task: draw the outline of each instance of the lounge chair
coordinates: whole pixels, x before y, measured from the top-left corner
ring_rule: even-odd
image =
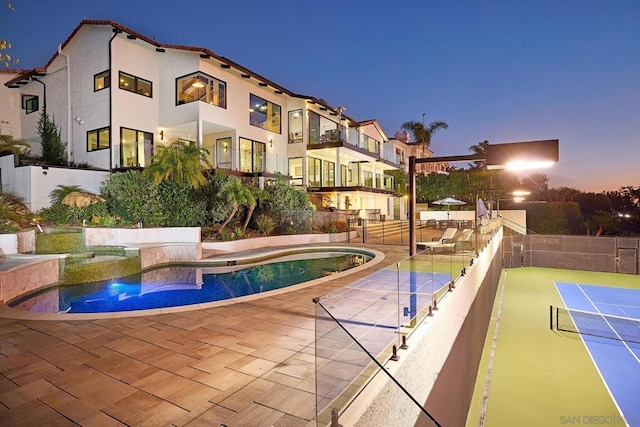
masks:
[[[453,228],[447,228],[444,232],[440,238],[435,238],[430,242],[417,242],[416,244],[418,248],[425,249],[429,249],[437,245],[442,244],[454,238],[458,230],[459,229]]]
[[[472,249],[473,246],[471,238],[472,238],[474,231],[473,229],[464,229],[459,235],[452,239],[447,240],[435,245],[430,246],[430,249],[435,252],[443,251],[446,252],[456,251],[467,248]]]

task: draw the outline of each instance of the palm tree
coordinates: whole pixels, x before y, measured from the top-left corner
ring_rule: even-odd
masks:
[[[156,184],[168,180],[183,184],[186,184],[193,188],[197,188],[203,185],[206,181],[204,172],[209,169],[211,165],[207,158],[208,150],[196,144],[184,141],[177,141],[169,146],[159,146],[157,153],[152,156],[151,163],[145,170],[145,174],[151,177]]]
[[[83,191],[82,187],[78,185],[59,185],[49,193],[50,200],[53,205],[61,203],[64,198],[69,194],[73,192],[79,192]]]
[[[232,206],[232,209],[227,219],[223,222],[218,230],[218,232],[226,226],[236,214],[240,206],[244,205],[248,207],[247,215],[243,227],[243,233],[245,232],[256,205],[256,200],[249,188],[242,184],[239,178],[234,176],[229,176],[228,180],[222,188],[219,197],[224,200]]]
[[[476,155],[485,155],[490,144],[487,140],[483,141],[469,147],[469,151]],[[471,164],[471,169],[479,169],[483,167],[484,163],[483,161],[476,161],[472,166]]]
[[[437,131],[441,129],[448,129],[448,124],[443,121],[433,121],[426,128],[424,122],[412,121],[408,121],[402,124],[401,128],[411,133],[415,142],[420,144],[422,151],[422,157],[425,157],[427,149],[429,149],[433,135]]]
[[[8,154],[23,154],[31,147],[27,142],[20,140],[16,140],[10,135],[0,135],[0,156]]]

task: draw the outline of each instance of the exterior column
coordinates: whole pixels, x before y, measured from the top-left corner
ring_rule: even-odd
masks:
[[[336,150],[336,166],[335,177],[335,181],[334,185],[337,187],[342,186],[341,173],[341,167],[340,152],[341,148],[339,146]],[[338,207],[339,209],[339,205],[338,203]]]
[[[196,122],[196,135],[197,141],[198,146],[202,148],[203,146],[202,124],[202,121],[199,117]]]

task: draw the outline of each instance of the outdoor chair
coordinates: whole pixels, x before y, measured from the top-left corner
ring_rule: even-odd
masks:
[[[460,250],[467,249],[467,247],[470,251],[473,247],[473,243],[472,238],[474,231],[473,229],[465,229],[457,236],[451,239],[446,240],[440,243],[431,246],[428,248],[435,252],[456,252]]]
[[[417,242],[416,244],[418,248],[425,249],[429,249],[437,245],[442,244],[454,238],[458,230],[457,228],[447,228],[444,232],[440,238],[435,238],[430,242]]]

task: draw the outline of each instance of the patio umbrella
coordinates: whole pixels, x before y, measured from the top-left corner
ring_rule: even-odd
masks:
[[[433,204],[444,205],[448,206],[447,207],[447,219],[449,219],[450,211],[450,206],[452,205],[457,206],[464,205],[467,203],[466,202],[450,197],[446,197],[448,198],[438,200],[433,202]]]

